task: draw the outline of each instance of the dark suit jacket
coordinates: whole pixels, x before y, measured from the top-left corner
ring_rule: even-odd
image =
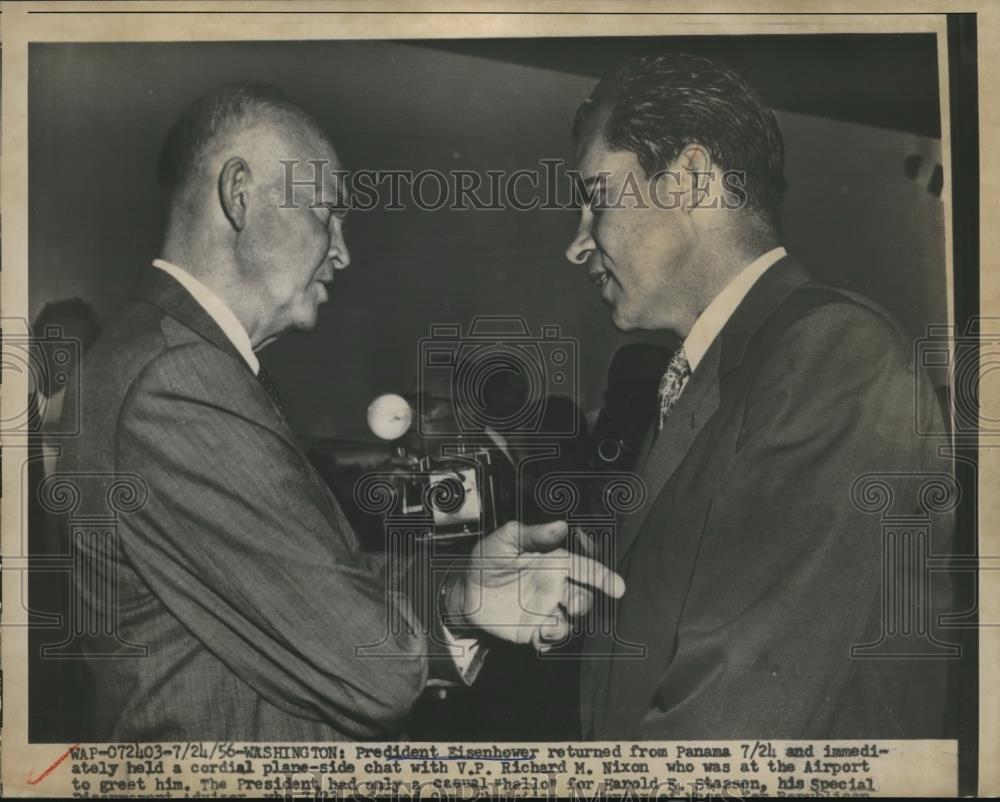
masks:
[[[340,509],[260,383],[220,329],[186,291],[169,276],[151,267],[119,317],[108,326],[88,356],[82,376],[82,434],[68,466],[72,471],[105,474],[136,474],[148,488],[148,499],[138,512],[119,516],[118,547],[106,569],[117,573],[117,642],[145,647],[148,656],[93,660],[95,733],[100,740],[329,740],[397,735],[426,680],[428,641],[407,597],[398,591],[381,561],[364,553]],[[100,612],[99,584],[79,580],[86,611]],[[356,648],[374,644],[374,656],[359,657]],[[92,650],[107,649],[107,639],[92,638]]]
[[[948,472],[949,466],[935,456],[936,443],[915,435],[914,411],[941,416],[933,395],[914,380],[912,348],[884,312],[862,297],[810,283],[795,262],[787,257],[767,271],[745,298],[693,374],[640,469],[649,494],[643,509],[619,523],[617,564],[626,581],[626,594],[608,617],[615,633],[589,639],[581,686],[581,715],[586,738],[706,738],[942,737],[947,660],[852,660],[850,647],[879,640],[882,621],[882,520],[852,503],[852,484],[866,472]],[[896,476],[893,514],[920,513],[914,477]],[[936,551],[947,550],[952,531],[947,515],[931,527]],[[949,604],[947,585],[935,588],[931,602],[937,611]]]

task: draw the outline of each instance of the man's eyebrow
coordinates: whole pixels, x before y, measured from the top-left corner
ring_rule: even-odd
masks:
[[[584,178],[579,172],[573,172],[574,201],[590,207],[601,192],[607,192],[609,175],[605,170]]]
[[[329,206],[335,215],[342,218],[347,216],[347,213],[350,208],[350,203],[348,199],[347,194],[342,187],[338,186],[336,194]]]
[[[344,183],[338,175],[334,175],[328,183],[324,182],[320,189],[322,195],[323,201],[322,205],[335,209],[346,209],[348,202],[348,198]],[[332,196],[328,201],[327,196]]]

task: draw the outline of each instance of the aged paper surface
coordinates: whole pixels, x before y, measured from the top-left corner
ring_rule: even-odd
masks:
[[[990,354],[998,331],[997,243],[989,212],[1000,204],[1000,152],[991,146],[1000,118],[994,85],[1000,64],[998,11],[988,3],[726,3],[708,9],[691,2],[428,2],[405,4],[356,2],[248,3],[177,2],[3,4],[2,210],[3,446],[2,791],[8,796],[270,796],[346,798],[674,797],[810,795],[950,796],[1000,793],[998,680],[1000,604],[995,569],[1000,554],[992,489],[999,468],[991,437],[998,404]],[[372,169],[425,169],[448,134],[449,122],[428,120],[419,102],[389,92],[396,57],[412,82],[424,75],[427,104],[460,118],[489,120],[448,145],[457,165],[479,172],[494,165],[474,162],[491,138],[511,144],[507,175],[522,167],[534,170],[552,141],[569,140],[570,117],[550,134],[545,104],[573,111],[603,72],[583,70],[571,43],[584,37],[594,44],[616,38],[616,54],[632,55],[626,42],[678,37],[689,49],[697,37],[733,37],[710,54],[756,66],[755,78],[785,91],[775,113],[786,139],[787,170],[806,179],[790,189],[804,204],[784,213],[789,230],[799,227],[802,261],[823,262],[824,237],[858,236],[860,245],[911,261],[913,274],[896,264],[851,285],[887,305],[909,331],[914,356],[941,349],[957,363],[923,362],[941,375],[954,414],[956,476],[926,491],[944,494],[926,520],[899,522],[879,502],[883,480],[858,485],[856,504],[900,550],[926,547],[913,533],[956,511],[971,548],[946,555],[923,551],[920,576],[976,578],[971,605],[950,609],[956,652],[935,652],[937,660],[959,664],[951,738],[780,738],[748,731],[727,741],[706,733],[578,739],[548,733],[513,740],[484,722],[472,737],[449,737],[442,713],[438,737],[313,739],[165,738],[109,743],[44,735],[73,729],[43,722],[75,688],[42,688],[48,674],[30,674],[29,587],[41,577],[84,570],[70,553],[38,557],[28,535],[33,448],[30,338],[46,338],[31,326],[47,303],[77,295],[110,319],[127,294],[128,266],[100,268],[101,260],[145,258],[155,206],[155,168],[139,160],[155,152],[183,98],[235,79],[274,81],[292,93],[328,55],[339,68],[328,75],[331,96],[346,98],[356,116],[348,121],[317,107],[337,134],[384,154]],[[489,299],[439,290],[445,301],[424,316],[406,310],[430,297],[400,288],[399,271],[379,286],[352,285],[350,272],[337,294],[358,293],[342,311],[371,348],[335,363],[337,345],[311,346],[301,337],[302,369],[289,345],[270,361],[297,435],[342,435],[347,413],[324,413],[304,399],[314,378],[345,370],[344,386],[324,381],[364,415],[347,383],[360,383],[373,395],[402,387],[391,374],[401,364],[383,351],[417,352],[442,323],[469,325],[476,312],[524,314],[533,333],[537,307],[500,307],[514,297],[556,293],[551,308],[576,303],[559,282],[516,290],[484,276],[468,283]],[[851,53],[830,43],[835,36],[923,35],[933,40],[937,78],[936,131],[891,115],[908,102],[908,86],[884,86],[856,104],[819,84],[796,83],[796,61],[751,50],[754,37],[814,37],[830,49],[829,86],[847,86]],[[969,72],[950,74],[974,56],[978,71],[978,174],[971,175],[966,119],[955,142],[952,113],[968,113]],[[460,241],[464,249],[486,243],[504,258],[529,261],[543,240],[492,242],[490,225],[475,221]],[[583,411],[595,418],[610,350],[601,350],[587,379],[587,329],[580,337]],[[83,175],[95,187],[92,197],[123,218],[113,229],[95,209],[52,202]],[[460,74],[488,75],[502,61],[511,86],[481,98],[450,88]],[[384,236],[359,228],[360,241],[402,239],[433,225],[433,214],[411,218],[394,234],[390,212]],[[434,524],[449,527],[486,507],[481,493]],[[834,223],[818,223],[833,192],[851,196],[828,206],[857,210]],[[401,164],[391,137],[409,131],[415,144],[406,153],[420,163]],[[772,714],[779,723],[796,705],[794,679]],[[365,317],[404,321],[380,339]],[[975,14],[975,40],[962,39],[958,13]],[[522,228],[570,227],[566,211]],[[111,507],[128,516],[137,479]],[[303,45],[300,71],[293,53],[266,50],[265,44]],[[979,355],[971,374],[958,376],[960,352]],[[157,68],[177,71],[143,92],[142,76],[157,76]],[[838,146],[881,168],[853,168]],[[518,41],[520,57],[482,40]],[[481,258],[442,247],[442,261]],[[84,515],[72,525],[101,528],[109,522]],[[978,204],[952,188],[978,185]],[[519,235],[522,226],[496,224],[501,236]],[[967,305],[978,268],[978,309]],[[976,259],[962,237],[977,232]],[[368,408],[368,424],[393,427]],[[32,629],[45,621],[45,609],[32,611]],[[367,434],[359,427],[342,440],[353,444]],[[354,251],[354,271],[366,262],[364,248]],[[510,674],[511,684],[532,682],[530,674]],[[110,100],[128,92],[130,110]],[[442,272],[441,288],[461,274]],[[449,227],[431,228],[445,244]],[[876,70],[877,54],[858,62]],[[840,171],[843,181],[817,178]],[[357,47],[372,40],[384,51]],[[973,318],[976,328],[952,328]],[[468,493],[474,472],[462,476]]]

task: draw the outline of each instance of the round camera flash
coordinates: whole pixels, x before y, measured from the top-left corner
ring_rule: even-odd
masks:
[[[367,422],[370,429],[377,437],[386,440],[396,440],[408,431],[412,422],[412,409],[406,400],[397,394],[388,393],[380,396],[373,400],[367,410]]]

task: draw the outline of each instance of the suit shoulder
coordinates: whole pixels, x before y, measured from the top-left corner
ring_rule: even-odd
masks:
[[[238,357],[223,350],[194,333],[177,332],[182,336],[175,339],[168,336],[163,348],[149,358],[137,373],[130,389],[130,394],[145,388],[153,388],[197,396],[218,394],[219,388],[227,388],[231,391],[243,384],[250,384],[253,377],[248,368]]]
[[[911,343],[902,327],[891,314],[876,302],[859,293],[818,283],[809,282],[796,289],[762,328],[762,333],[767,331],[775,345],[783,344],[798,350],[817,349],[838,351],[849,350],[860,356],[874,352],[903,355],[909,352]]]
[[[116,318],[107,325],[93,348],[88,351],[82,363],[95,394],[103,394],[115,387],[123,394],[138,382],[156,375],[159,371],[176,369],[189,371],[196,375],[232,375],[247,371],[240,359],[209,342],[197,332],[172,317],[156,306],[142,301],[129,301]]]
[[[160,323],[165,313],[150,304],[139,302],[129,301],[103,328],[93,347],[88,351],[84,365],[97,371],[112,366],[116,373],[127,372],[128,365],[142,362],[163,348],[163,335]]]
[[[891,315],[874,302],[859,294],[819,284],[807,283],[796,289],[758,328],[747,347],[743,373],[758,388],[780,383],[789,392],[817,393],[858,381],[909,388],[913,383],[914,365],[911,343]]]

